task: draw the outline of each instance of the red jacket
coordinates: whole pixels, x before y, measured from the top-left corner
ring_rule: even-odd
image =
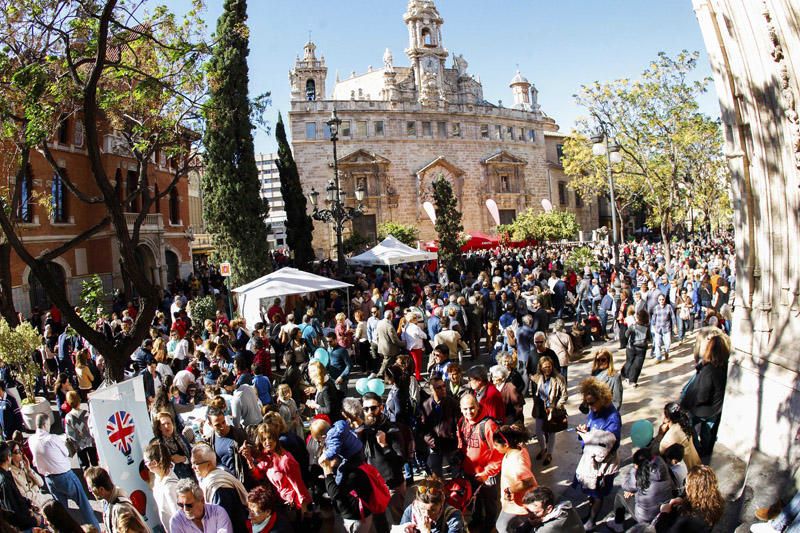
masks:
[[[493,384],[489,383],[482,393],[477,394],[479,404],[480,404],[483,415],[488,416],[496,420],[502,420],[505,418],[506,410],[505,403],[501,394]]]
[[[470,423],[466,418],[462,418],[459,424],[458,433],[459,448],[464,454],[464,461],[462,467],[465,473],[470,476],[480,476],[486,478],[499,474],[501,469],[503,454],[495,450],[493,436],[498,429],[497,423],[492,419],[484,414],[481,408],[474,423]]]

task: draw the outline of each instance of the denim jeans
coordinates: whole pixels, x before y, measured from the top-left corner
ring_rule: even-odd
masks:
[[[800,533],[800,492],[797,492],[789,504],[785,506],[779,515],[769,523],[773,529],[787,533]]]
[[[662,352],[662,348],[665,355],[668,354],[671,343],[671,331],[667,331],[659,333],[653,330],[652,332],[653,340],[653,346],[652,357],[660,360],[663,359]]]
[[[69,509],[68,500],[73,500],[78,506],[84,524],[91,524],[100,532],[100,526],[84,489],[78,478],[72,470],[59,474],[45,476],[45,482],[49,491],[60,504]]]

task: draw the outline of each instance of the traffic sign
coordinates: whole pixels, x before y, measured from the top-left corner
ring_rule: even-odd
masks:
[[[228,262],[224,262],[220,264],[220,275],[223,277],[230,277],[231,275],[231,264]]]

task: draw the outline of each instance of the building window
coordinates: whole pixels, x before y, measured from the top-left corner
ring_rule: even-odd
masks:
[[[500,190],[499,192],[503,193],[507,193],[511,192],[511,184],[510,175],[504,174],[499,176],[499,180]]]
[[[495,129],[495,137],[498,141],[503,139],[503,131],[502,126],[496,124]]]
[[[316,96],[315,83],[313,79],[309,79],[306,83],[306,97],[307,101],[312,101],[316,100]]]
[[[510,126],[508,127],[507,127],[506,131],[508,139],[513,141],[515,137],[514,136],[514,128]]]
[[[131,212],[139,212],[138,203],[138,195],[134,197],[138,186],[138,173],[134,170],[127,170],[126,189],[126,200],[133,198],[129,203]]]
[[[21,222],[33,222],[33,182],[31,169],[28,165],[19,185],[19,204],[17,208],[17,219]]]
[[[483,124],[480,126],[480,130],[481,138],[484,139],[489,139],[489,128],[488,124]]]
[[[374,124],[374,135],[377,136],[384,136],[384,122],[382,121],[376,121],[372,124]]]
[[[68,145],[68,120],[66,116],[62,116],[58,126],[57,135],[57,142],[62,145]]]
[[[516,216],[516,211],[513,209],[499,209],[499,214],[500,224],[504,225],[507,224],[511,224],[515,220]]]
[[[563,206],[568,205],[568,200],[566,183],[562,181],[558,181],[558,188],[559,204]]]
[[[154,188],[155,208],[155,213],[158,214],[161,212],[161,204],[160,191],[157,182]]]
[[[524,142],[526,141],[525,131],[525,128],[521,128],[519,129],[518,140]]]
[[[76,120],[74,124],[73,141],[73,145],[77,147],[82,147],[84,143],[84,126],[82,120]]]
[[[406,126],[406,130],[407,136],[411,137],[415,137],[417,135],[416,130],[416,122],[414,121],[407,121]]]
[[[331,134],[331,129],[329,125],[327,124],[323,124],[323,139],[326,140],[330,140]]]
[[[311,122],[313,123],[306,123],[305,128],[306,126],[306,139],[309,140],[315,140],[316,138],[316,123]]]
[[[444,139],[447,138],[447,123],[443,121],[439,121],[438,123],[437,121],[437,136]]]
[[[579,193],[575,192],[575,206],[576,208],[580,208],[584,207],[584,203],[582,198]]]
[[[422,133],[423,137],[431,137],[432,135],[432,125],[430,121],[423,121],[422,124]]]
[[[351,124],[350,120],[343,120],[341,124],[339,129],[341,137],[342,136],[350,137],[351,133]]]
[[[360,138],[368,137],[367,136],[367,122],[365,121],[356,121],[356,135]]]
[[[452,137],[460,138],[461,136],[461,124],[459,123],[452,123],[452,127],[451,132]]]
[[[527,137],[530,142],[535,142],[536,138],[535,134],[535,130],[529,128]]]
[[[429,29],[427,28],[423,28],[421,34],[423,45],[429,47],[434,46],[431,33]]]
[[[56,223],[64,223],[68,222],[68,195],[62,179],[57,172],[53,177],[51,188],[51,199],[52,221]],[[60,172],[66,176],[67,170],[60,167]]]
[[[559,164],[562,164],[562,161],[564,157],[563,148],[563,144],[557,144],[556,146],[556,150],[557,160]]]
[[[176,225],[180,224],[180,208],[179,210],[180,203],[178,191],[174,188],[170,191],[169,198],[169,220],[171,224]]]

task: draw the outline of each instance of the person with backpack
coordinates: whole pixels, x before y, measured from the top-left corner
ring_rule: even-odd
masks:
[[[94,466],[87,469],[84,476],[88,487],[97,500],[103,501],[103,523],[107,533],[123,532],[116,527],[118,515],[123,512],[130,513],[137,517],[137,522],[144,527],[144,531],[151,531],[144,523],[144,520],[128,498],[124,496],[119,488],[115,486],[108,473],[104,468]]]
[[[362,398],[364,424],[355,432],[364,445],[364,453],[369,464],[375,467],[384,479],[389,489],[391,497],[389,504],[389,509],[393,523],[397,523],[402,515],[407,490],[404,474],[404,464],[409,461],[407,437],[406,433],[410,433],[407,427],[405,432],[399,428],[397,423],[392,423],[385,414],[381,396],[368,391]],[[380,533],[389,533],[390,527],[385,514],[375,516],[374,521],[376,530]]]
[[[410,505],[405,510],[400,521],[400,525],[405,527],[405,531],[422,531],[430,533],[462,533],[466,530],[462,513],[457,509],[447,503],[445,495],[445,488],[441,479],[436,476],[431,476],[419,482],[416,487],[416,496]]]
[[[649,316],[646,310],[642,309],[636,312],[635,324],[627,328],[625,334],[627,339],[626,356],[626,362],[623,368],[622,374],[625,379],[625,383],[638,387],[638,381],[644,362],[650,338]]]
[[[477,492],[474,510],[469,530],[490,532],[493,528],[499,512],[498,474],[500,473],[503,455],[494,448],[494,435],[498,430],[498,425],[484,410],[473,394],[465,394],[460,401],[460,407],[463,418],[459,424],[458,433],[459,448],[463,455],[462,470]]]

